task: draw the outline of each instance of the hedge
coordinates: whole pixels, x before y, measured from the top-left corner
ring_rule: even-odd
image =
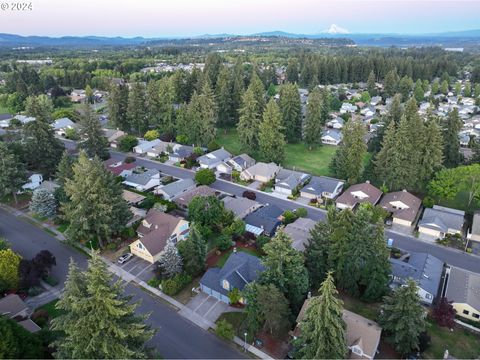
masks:
[[[179,292],[187,285],[192,282],[192,277],[189,275],[185,273],[180,273],[182,274],[178,274],[173,277],[169,279],[162,280],[161,284],[161,288],[164,293],[171,296],[175,295]]]

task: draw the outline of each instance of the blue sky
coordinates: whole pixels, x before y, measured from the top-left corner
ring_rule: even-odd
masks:
[[[32,0],[33,11],[0,11],[0,32],[28,35],[47,35],[51,36],[74,35],[139,36],[183,36],[222,33],[249,34],[257,32],[279,30],[300,33],[318,33],[334,24],[355,33],[426,33],[464,30],[480,28],[480,0],[328,0],[147,0],[83,0],[76,2],[69,0]]]

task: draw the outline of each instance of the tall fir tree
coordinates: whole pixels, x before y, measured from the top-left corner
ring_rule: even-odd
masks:
[[[332,167],[336,176],[342,179],[346,179],[349,184],[356,184],[361,177],[363,170],[364,158],[367,152],[367,146],[365,142],[366,130],[363,124],[359,121],[349,120],[342,130],[343,137],[342,142],[338,148],[332,160]]]
[[[85,104],[82,108],[82,114],[80,117],[80,132],[81,141],[78,146],[85,151],[89,157],[93,157],[98,156],[100,159],[104,160],[109,158],[108,146],[109,146],[107,138],[105,136],[100,124],[93,111],[90,104]]]
[[[443,152],[444,156],[444,166],[448,168],[452,168],[460,165],[463,160],[463,156],[460,152],[460,144],[458,138],[458,134],[462,127],[462,121],[461,121],[458,113],[458,109],[455,109],[449,112],[447,116],[443,134],[443,142],[444,148]]]
[[[129,94],[128,87],[124,85],[120,85],[112,84],[109,94],[108,99],[108,107],[109,119],[114,126],[124,131],[130,131],[130,127],[127,115],[128,100]]]
[[[217,113],[214,95],[208,82],[207,81],[204,85],[200,94],[194,93],[188,107],[187,114],[187,118],[189,122],[189,126],[187,130],[187,135],[189,142],[197,146],[206,145],[215,138]]]
[[[386,75],[384,79],[384,93],[385,97],[391,97],[398,91],[398,87],[399,77],[397,73],[396,69],[389,71]]]
[[[161,78],[159,82],[158,88],[160,101],[158,108],[160,114],[159,119],[158,127],[161,132],[165,134],[175,134],[175,96],[174,87],[173,83],[172,78]]]
[[[261,113],[258,112],[257,100],[254,93],[253,89],[249,88],[242,96],[242,105],[239,111],[240,116],[237,126],[238,135],[243,148],[249,152],[257,150],[259,143],[258,138],[259,128],[259,124],[261,120]]]
[[[149,127],[147,114],[145,86],[139,82],[134,82],[128,94],[127,119],[128,120],[129,130],[133,131],[136,135],[143,135],[147,131]]]
[[[235,114],[233,100],[233,81],[232,72],[227,66],[223,66],[218,76],[217,83],[216,92],[215,90],[218,113],[218,127],[230,127],[233,123],[233,118]]]
[[[237,125],[240,114],[239,112],[242,102],[242,97],[245,91],[245,84],[243,76],[243,67],[242,63],[239,58],[236,63],[233,71],[232,90],[231,98],[232,102],[232,125]]]
[[[26,174],[24,165],[16,155],[9,148],[5,142],[0,142],[0,196],[2,197],[12,195],[17,203],[16,194],[20,189],[26,180]]]
[[[57,201],[54,196],[53,193],[46,189],[42,188],[34,189],[31,201],[29,206],[29,210],[43,217],[52,218],[56,213],[57,205]]]
[[[377,93],[376,88],[376,80],[375,73],[372,71],[371,71],[368,77],[367,82],[367,89],[371,97],[376,96]]]
[[[338,293],[335,287],[332,274],[329,272],[326,278],[323,282],[319,290],[319,295],[308,300],[307,307],[303,320],[299,324],[301,333],[296,342],[297,353],[295,358],[308,359],[344,359],[347,353],[346,334],[346,325],[342,317],[343,311],[343,303],[338,297]]]
[[[305,122],[304,135],[304,143],[309,147],[310,151],[313,147],[321,145],[322,127],[322,116],[321,112],[322,102],[322,97],[320,92],[318,88],[316,88],[310,92],[307,105]]]
[[[153,80],[147,83],[146,90],[146,115],[148,119],[148,123],[150,127],[160,128],[162,120],[162,105],[163,99],[160,93],[160,80]]]
[[[38,96],[31,96],[26,99],[25,104],[25,111],[28,115],[36,118],[36,120],[46,123],[51,123],[52,119],[53,105],[52,100],[46,95],[43,94]]]
[[[301,140],[302,130],[302,124],[301,103],[297,85],[288,83],[281,86],[279,96],[280,94],[279,105],[280,111],[282,115],[285,136],[287,142],[294,143]]]
[[[419,344],[419,337],[425,328],[425,311],[420,303],[417,284],[414,280],[409,279],[405,286],[400,287],[391,294],[385,297],[379,322],[383,329],[388,335],[388,339],[393,345],[396,351],[403,355],[406,355],[413,351],[418,350]]]
[[[418,150],[420,151],[420,158],[419,171],[418,175],[420,188],[424,189],[427,184],[442,167],[443,161],[443,141],[442,130],[438,124],[438,120],[430,115],[423,129],[424,135],[422,141]]]
[[[123,287],[120,281],[112,283],[112,274],[108,271],[106,263],[97,254],[93,254],[85,274],[80,273],[75,264],[71,263],[69,267],[69,273],[63,296],[55,306],[64,313],[52,321],[52,329],[60,332],[60,337],[55,343],[57,350],[56,356],[60,358],[146,358],[146,342],[150,340],[154,333],[145,322],[148,316],[138,316],[134,313],[139,303],[131,303],[131,297],[123,296]]]
[[[77,161],[73,166],[73,177],[66,180],[65,191],[70,201],[63,203],[61,208],[65,218],[69,223],[67,234],[73,241],[86,241],[96,238],[102,248],[110,239],[112,235],[121,231],[132,216],[127,204],[122,196],[123,189],[116,179],[114,175],[107,171],[100,159],[96,157],[90,161],[85,153],[81,152]]]
[[[190,228],[189,235],[188,239],[179,243],[178,248],[180,254],[183,260],[183,266],[185,271],[192,276],[196,276],[201,273],[205,268],[206,254],[206,243],[199,230],[197,225],[193,224]]]
[[[312,288],[318,288],[324,280],[327,273],[331,268],[330,262],[331,234],[330,222],[319,222],[311,229],[307,244],[305,248],[305,265],[309,274],[309,281]]]
[[[267,106],[263,115],[263,119],[259,127],[259,132],[258,136],[259,142],[259,151],[263,161],[280,163],[283,161],[285,152],[285,143],[281,115],[279,108],[274,99],[271,99]]]
[[[299,79],[298,77],[299,73],[298,64],[297,60],[294,58],[290,58],[287,65],[286,72],[286,80],[292,83],[297,83]]]

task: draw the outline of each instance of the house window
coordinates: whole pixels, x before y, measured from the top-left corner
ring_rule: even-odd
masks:
[[[463,314],[465,315],[469,315],[469,311],[467,310],[463,310]]]
[[[472,313],[472,317],[476,319],[480,319],[480,314],[474,313]]]
[[[137,245],[138,248],[142,250],[144,250],[144,248],[143,244],[139,242]]]
[[[354,346],[353,348],[352,346],[352,349],[353,353],[354,353],[361,356],[362,355],[362,351],[358,348]]]
[[[426,294],[426,299],[430,299],[429,300],[433,298],[433,296],[429,293]]]
[[[229,290],[230,286],[229,287],[229,282],[227,280],[223,280],[222,285],[224,289]]]

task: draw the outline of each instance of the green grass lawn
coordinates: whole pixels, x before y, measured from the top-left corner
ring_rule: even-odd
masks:
[[[0,106],[0,114],[8,113],[11,114],[14,112],[10,111],[12,110],[6,107]]]
[[[40,309],[46,310],[48,312],[50,319],[55,318],[63,314],[64,312],[61,310],[56,309],[56,307],[55,306],[58,301],[58,299],[56,299],[38,308],[37,310]]]
[[[223,266],[233,251],[234,250],[230,250],[226,252],[218,259],[218,260],[215,266],[219,267],[223,267]],[[260,255],[257,250],[253,249],[250,249],[239,247],[238,246],[237,251],[245,252],[254,256],[259,257],[260,257]]]
[[[60,224],[57,228],[58,231],[62,233],[64,233],[67,229],[69,225],[69,223],[67,222],[63,222],[65,223]]]
[[[322,176],[332,176],[329,166],[332,158],[336,151],[336,147],[327,145],[319,147],[313,150],[308,150],[303,143],[298,143],[296,144],[287,144],[285,150],[285,159],[282,165],[286,168],[307,172],[313,175]],[[233,154],[237,155],[245,152],[242,147],[238,139],[237,133],[235,129],[219,129],[217,136],[217,143]],[[258,154],[250,152],[248,153],[253,157],[258,159]]]
[[[224,320],[228,322],[234,327],[236,336],[244,340],[244,333],[247,332],[247,342],[250,343],[253,341],[254,334],[250,334],[246,329],[246,321],[245,323],[246,315],[244,312],[227,312],[221,314],[217,321]]]

